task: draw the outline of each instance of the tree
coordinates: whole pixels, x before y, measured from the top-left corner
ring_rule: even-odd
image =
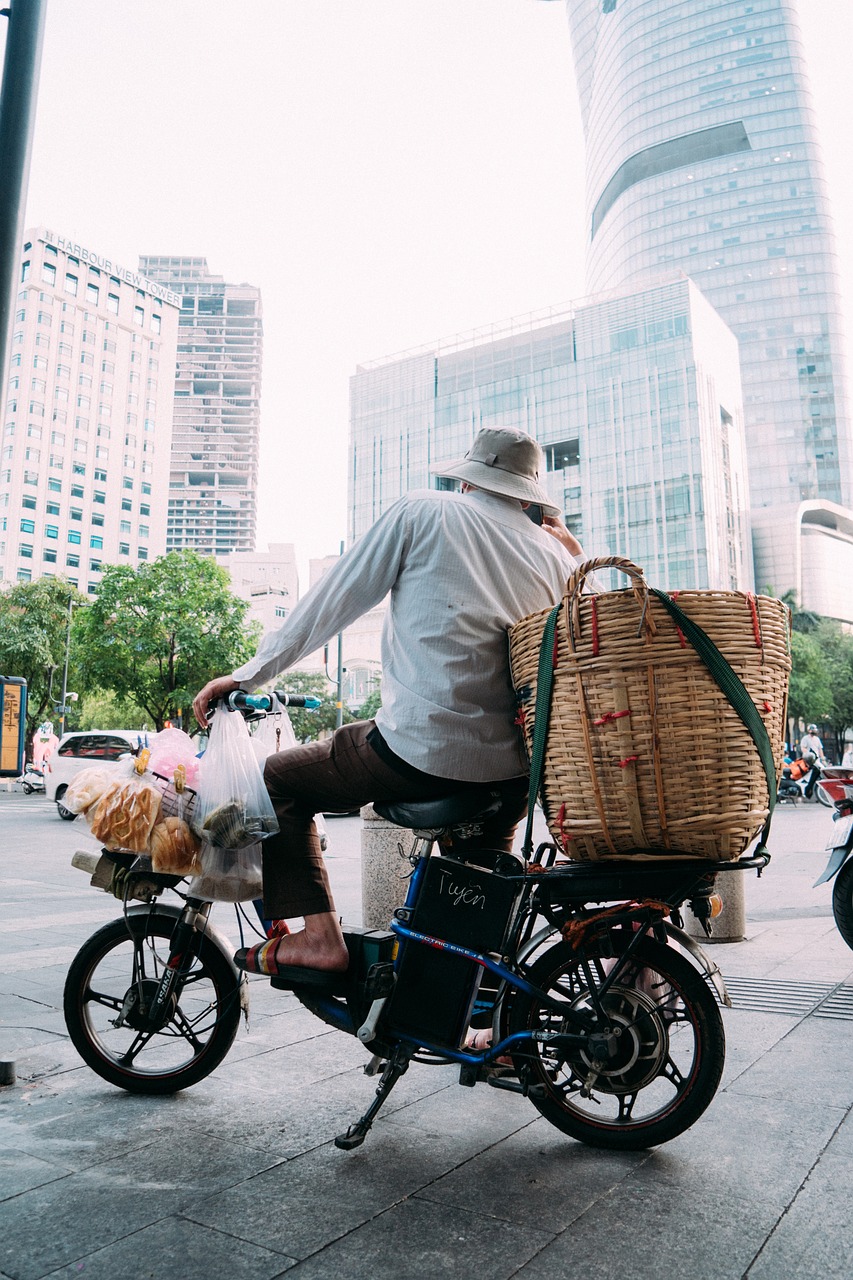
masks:
[[[32,582],[15,584],[0,594],[0,673],[6,676],[19,676],[26,679],[28,698],[26,735],[28,744],[42,720],[55,718],[55,705],[60,700],[68,632],[69,600],[71,605],[87,603],[87,598],[62,578],[42,578]],[[73,664],[69,667],[73,683],[77,682],[77,673]],[[72,659],[76,653],[73,642],[68,650]]]
[[[827,716],[832,706],[832,692],[829,669],[817,635],[804,633],[794,630],[791,637],[792,663],[788,700],[789,740],[793,748],[799,735],[795,727],[797,720],[818,721]]]
[[[95,688],[85,693],[74,717],[73,723],[75,728],[81,730],[93,729],[100,730],[112,728],[135,729],[150,729],[149,717],[140,709],[132,699],[119,697],[115,693]]]
[[[360,720],[366,720],[373,719],[381,706],[381,689],[377,686],[368,696],[363,704],[356,712],[356,718]]]
[[[289,693],[309,694],[320,699],[321,705],[317,710],[287,709],[298,742],[303,743],[316,740],[322,731],[332,731],[336,727],[337,707],[330,683],[323,673],[288,671],[275,683]],[[355,718],[344,708],[343,723],[350,723]]]
[[[128,566],[105,566],[98,593],[91,607],[76,618],[81,670],[85,681],[122,699],[132,699],[158,730],[190,704],[197,691],[212,677],[230,672],[254,653],[259,627],[244,622],[249,605],[230,591],[227,572],[211,559],[187,550],[172,552],[135,568]]]
[[[831,725],[839,755],[843,747],[847,730],[853,726],[853,636],[842,631],[837,623],[822,618],[816,636],[827,671],[831,693],[831,705],[826,717]]]

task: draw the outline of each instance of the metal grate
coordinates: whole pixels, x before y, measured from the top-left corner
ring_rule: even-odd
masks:
[[[853,986],[846,986],[842,985],[837,987],[831,995],[821,1003],[820,1007],[814,1010],[814,1017],[831,1018],[853,1021]]]
[[[725,976],[724,981],[735,1010],[777,1013],[789,1016],[803,1017],[812,1013],[840,989],[838,984],[822,982],[789,982],[771,979],[731,977]],[[820,1016],[843,1016],[827,1013]]]

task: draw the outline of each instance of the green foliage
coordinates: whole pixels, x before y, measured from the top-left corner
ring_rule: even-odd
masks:
[[[113,692],[94,688],[81,696],[81,702],[70,718],[69,727],[80,730],[99,730],[116,728],[129,729],[152,729],[151,720],[144,711],[140,709],[132,699],[119,697]]]
[[[39,724],[46,719],[52,720],[58,732],[60,719],[53,706],[60,701],[66,649],[69,599],[75,604],[87,604],[87,598],[62,578],[42,578],[32,582],[15,584],[0,594],[0,671],[3,675],[25,677],[28,688],[27,741],[31,739]],[[73,660],[76,655],[73,638],[70,649],[69,688],[77,688],[78,673]]]
[[[337,710],[335,696],[335,686],[330,684],[324,674],[295,671],[288,671],[276,681],[276,686],[290,693],[299,693],[313,695],[322,701],[318,710],[289,709],[288,713],[298,742],[305,743],[318,739],[322,731],[333,731],[336,726]],[[342,723],[350,723],[354,718],[344,707]]]
[[[789,691],[788,713],[794,720],[819,721],[828,715],[832,705],[832,691],[828,666],[819,641],[815,635],[793,631],[792,636],[792,668]]]
[[[374,718],[381,705],[381,690],[377,687],[368,696],[363,704],[355,713],[357,720],[369,720]]]
[[[106,566],[94,604],[76,618],[83,682],[135,703],[157,730],[189,705],[200,688],[213,676],[229,673],[253,654],[259,628],[245,624],[249,604],[230,592],[228,575],[213,559],[182,550],[137,566]]]

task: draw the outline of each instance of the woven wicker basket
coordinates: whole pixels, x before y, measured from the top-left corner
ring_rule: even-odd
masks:
[[[673,855],[719,860],[738,857],[756,836],[770,809],[767,776],[750,733],[694,649],[645,582],[642,571],[626,559],[610,558],[585,562],[570,577],[557,621],[551,706],[540,794],[551,836],[572,860],[593,861],[616,857],[661,858]],[[791,664],[788,608],[776,598],[712,590],[674,592],[678,607],[705,631],[745,685],[769,734],[777,776],[781,767],[788,681]],[[528,752],[532,748],[540,645],[550,609],[519,621],[510,630],[511,667]],[[588,575],[606,566],[620,569],[632,578],[631,589],[597,594],[581,594]]]

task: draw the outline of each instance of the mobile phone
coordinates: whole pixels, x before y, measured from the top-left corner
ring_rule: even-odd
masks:
[[[541,526],[543,522],[543,518],[542,507],[537,504],[531,504],[525,508],[526,515],[536,525]]]

